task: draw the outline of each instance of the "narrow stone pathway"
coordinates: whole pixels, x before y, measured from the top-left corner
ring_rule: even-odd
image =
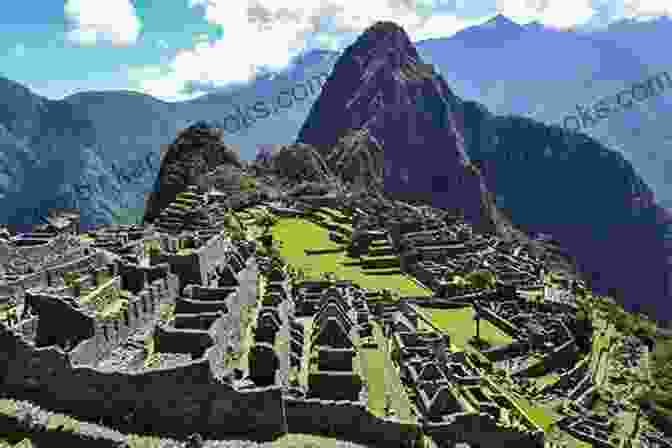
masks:
[[[385,377],[385,392],[391,396],[391,408],[397,411],[397,417],[403,420],[411,421],[415,420],[412,410],[412,406],[402,383],[392,361],[391,357],[389,341],[384,336],[380,327],[376,321],[373,327],[374,338],[378,344],[378,349],[383,352],[383,365]]]
[[[266,280],[264,276],[259,275],[258,287],[256,301],[251,316],[243,333],[240,350],[241,350],[241,355],[238,361],[238,368],[243,371],[243,377],[247,377],[249,374],[249,350],[254,344],[254,336],[252,330],[253,325],[257,320],[258,315],[265,288],[265,284]],[[250,310],[247,311],[249,314]]]
[[[299,377],[299,381],[300,385],[308,389],[308,380],[310,360],[311,347],[310,346],[310,336],[312,331],[312,327],[314,319],[313,317],[304,317],[297,319],[302,323],[304,327],[304,335],[303,356],[302,360],[300,373]]]

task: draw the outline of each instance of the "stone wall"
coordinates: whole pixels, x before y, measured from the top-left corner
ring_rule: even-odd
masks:
[[[228,313],[223,315],[212,323],[209,329],[209,333],[214,342],[213,346],[206,350],[205,356],[210,362],[211,371],[216,378],[220,378],[230,370],[223,361],[229,347],[235,353],[240,352],[240,330],[236,331],[236,327],[240,328],[240,319],[234,320],[232,313]]]
[[[225,313],[213,312],[207,312],[205,313],[184,314],[186,313],[176,314],[173,326],[177,329],[194,329],[208,331],[215,321]]]
[[[572,384],[576,384],[588,374],[589,374],[589,363],[590,359],[587,357],[578,362],[574,367],[564,374],[561,375],[559,379],[555,384],[546,386],[542,391],[549,390],[555,388],[567,388]]]
[[[515,339],[520,336],[520,331],[512,323],[493,312],[487,308],[481,308],[483,317],[491,323],[507,334]]]
[[[171,273],[176,274],[179,279],[179,291],[189,284],[201,284],[202,280],[202,276],[199,263],[199,257],[197,253],[193,253],[186,255],[164,254],[151,257],[151,264],[154,265],[166,263],[169,264]]]
[[[44,262],[49,255],[64,255],[69,250],[76,250],[79,246],[79,242],[76,237],[68,235],[60,235],[49,240],[44,244],[33,246],[22,246],[18,247],[6,242],[2,244],[3,248],[0,252],[0,264],[4,265],[13,259],[20,259],[29,262],[33,260],[40,262]]]
[[[21,335],[25,340],[30,341],[35,341],[39,322],[39,316],[33,316],[18,322],[14,328],[14,331]]]
[[[26,303],[40,318],[38,322],[35,340],[37,346],[45,346],[58,344],[64,346],[67,339],[78,344],[81,340],[91,338],[94,333],[94,322],[93,318],[84,314],[61,297],[45,294],[36,294],[30,292],[26,293]]]
[[[527,352],[529,348],[528,342],[514,341],[513,343],[505,345],[496,346],[482,352],[490,361],[497,362],[521,356]]]
[[[120,442],[106,438],[100,438],[76,432],[47,429],[46,426],[37,427],[32,421],[31,425],[14,417],[10,417],[5,415],[0,415],[0,426],[2,433],[7,435],[5,439],[13,445],[10,446],[22,446],[20,445],[14,445],[26,438],[30,439],[32,446],[80,448],[118,448],[122,446]]]
[[[225,233],[221,233],[217,236],[212,238],[202,247],[196,250],[198,258],[198,264],[200,271],[201,279],[201,283],[205,285],[208,281],[207,274],[213,270],[218,265],[227,259],[229,253],[233,248],[230,238],[226,237]]]
[[[72,365],[77,366],[95,365],[102,357],[101,351],[98,345],[98,340],[95,338],[91,338],[80,342],[74,349],[69,352],[69,358]]]
[[[122,278],[122,288],[137,294],[141,290],[148,284],[152,284],[157,279],[169,278],[170,270],[170,263],[161,263],[153,265],[149,267],[121,262],[117,265],[119,274]]]
[[[516,375],[533,376],[541,376],[559,368],[572,366],[578,359],[579,353],[574,340],[571,340],[556,348],[551,352],[543,356],[541,360],[516,373]]]
[[[443,442],[450,446],[457,442],[465,442],[473,446],[505,448],[513,446],[517,448],[544,448],[544,435],[543,431],[535,432],[524,432],[497,427],[491,417],[487,414],[465,413],[451,415],[449,421],[443,423],[423,425],[425,430],[434,440]]]
[[[417,423],[401,422],[394,418],[380,418],[369,413],[364,404],[355,403],[347,401],[334,401],[314,399],[303,400],[285,397],[285,408],[288,430],[292,433],[303,433],[337,437],[341,439],[378,447],[399,447],[410,446],[417,436],[419,429]]]
[[[179,296],[176,301],[176,306],[175,313],[186,313],[217,312],[219,311],[228,312],[228,302],[219,300],[220,301],[210,300],[204,301],[184,298]]]
[[[91,266],[100,266],[106,263],[107,259],[104,253],[97,251],[91,255],[81,256],[76,258],[66,263],[59,264],[49,268],[24,277],[22,279],[9,283],[5,288],[14,288],[15,291],[22,291],[20,297],[23,297],[22,293],[31,288],[42,288],[48,286],[50,279],[53,281],[57,278],[62,276],[66,272],[79,271]]]
[[[80,343],[70,353],[70,359],[73,365],[94,365],[101,360],[128,338],[128,336],[139,328],[144,327],[157,320],[160,309],[159,305],[163,303],[174,303],[177,295],[177,276],[170,274],[165,278],[155,280],[151,285],[147,285],[139,294],[130,298],[128,302],[128,309],[118,318],[95,322],[93,337]]]
[[[276,387],[242,392],[216,381],[212,375],[208,359],[204,358],[186,365],[170,369],[157,369],[137,374],[105,373],[89,367],[72,367],[65,352],[55,347],[36,348],[13,333],[4,325],[0,323],[0,344],[10,356],[3,356],[2,386],[15,398],[32,401],[41,406],[57,412],[67,413],[78,419],[98,422],[102,419],[105,424],[119,428],[124,432],[154,432],[182,437],[195,432],[226,438],[233,434],[254,434],[265,441],[282,431],[281,389]],[[134,416],[129,420],[123,420],[129,414]]]
[[[154,332],[153,336],[154,340],[154,347],[156,352],[171,353],[184,353],[191,354],[192,359],[199,359],[204,356],[206,349],[210,347],[215,343],[208,331],[188,329],[177,329],[166,327],[157,327]]]
[[[208,288],[193,284],[186,287],[183,292],[183,295],[194,300],[205,301],[211,300],[215,301],[227,299],[229,298],[231,294],[236,294],[238,290],[238,287],[215,288]]]

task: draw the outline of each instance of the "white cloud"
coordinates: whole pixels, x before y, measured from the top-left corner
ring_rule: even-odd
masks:
[[[655,17],[664,15],[668,15],[672,16],[672,3],[668,0],[623,0],[624,16],[628,18],[643,17]]]
[[[521,24],[537,21],[545,25],[560,28],[568,28],[575,25],[582,25],[589,21],[596,12],[591,6],[592,0],[497,0],[497,8],[498,12]]]
[[[411,0],[265,0],[190,0],[189,7],[200,7],[209,23],[220,26],[223,32],[222,39],[210,42],[195,35],[194,48],[178,52],[161,76],[150,78],[134,78],[145,92],[168,100],[182,98],[178,93],[192,81],[218,88],[248,82],[265,69],[275,70],[286,67],[291,59],[302,51],[314,48],[339,50],[350,44],[364,30],[377,21],[390,20],[400,24],[414,41],[438,37],[448,37],[469,26],[480,24],[500,12],[520,24],[538,21],[547,26],[566,28],[587,23],[598,13],[597,8],[608,2],[612,20],[627,17],[630,13],[639,15],[660,14],[671,9],[670,0]],[[173,94],[165,97],[167,91]]]
[[[137,40],[141,29],[141,23],[130,0],[105,0],[104,7],[100,0],[67,0],[64,9],[66,21],[68,25],[67,37],[70,42],[80,45],[87,46],[94,45],[101,41],[105,41],[117,46],[125,46],[134,44]]]

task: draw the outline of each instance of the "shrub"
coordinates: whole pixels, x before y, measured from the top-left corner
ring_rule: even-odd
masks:
[[[65,284],[67,287],[71,287],[75,285],[76,281],[80,278],[80,273],[76,272],[65,272],[63,275],[63,279]]]
[[[240,179],[240,186],[241,190],[246,191],[251,191],[256,189],[257,185],[257,184],[253,177],[244,175],[242,175]]]
[[[496,277],[492,272],[485,270],[478,270],[470,273],[466,275],[465,280],[476,288],[479,289],[490,289],[495,287],[497,281]]]

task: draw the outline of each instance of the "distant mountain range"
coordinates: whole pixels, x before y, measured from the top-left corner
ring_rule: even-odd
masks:
[[[310,80],[313,89],[305,99],[262,120],[248,115],[248,126],[235,133],[226,132],[224,138],[230,146],[239,150],[243,159],[254,158],[256,144],[286,142],[294,139],[312,103],[319,93],[319,79],[323,82],[333,65],[335,53],[317,51],[304,56],[291,71],[258,80],[248,87],[225,93],[212,93],[187,102],[168,103],[144,94],[127,91],[83,92],[56,101],[37,96],[19,83],[0,77],[0,217],[0,221],[12,224],[32,224],[51,207],[78,206],[82,211],[82,224],[111,223],[114,210],[122,208],[143,208],[145,193],[149,192],[158,173],[147,170],[131,182],[121,185],[113,170],[113,164],[122,169],[148,157],[157,161],[152,165],[158,168],[161,149],[173,141],[177,133],[189,125],[202,120],[223,123],[227,116],[238,116],[237,105],[244,111],[261,99],[270,104],[281,91]],[[77,194],[78,186],[87,186],[88,195]]]
[[[577,115],[576,106],[586,106],[606,96],[612,96],[634,83],[641,82],[668,69],[672,81],[672,64],[657,47],[672,36],[672,20],[663,18],[647,22],[624,21],[615,24],[602,31],[591,32],[561,31],[535,24],[520,26],[501,15],[484,24],[466,29],[449,38],[431,39],[417,43],[418,52],[425,60],[435,64],[453,90],[462,98],[480,102],[497,115],[523,115],[545,123],[561,125],[566,115]],[[607,146],[622,153],[651,187],[661,204],[672,207],[672,134],[663,118],[672,116],[672,84],[668,83],[667,89],[660,94],[634,106],[632,110],[614,113],[585,132]]]
[[[629,305],[653,306],[670,316],[667,253],[670,215],[656,204],[656,198],[665,198],[666,153],[664,143],[665,128],[660,117],[670,112],[670,98],[663,95],[641,105],[642,110],[615,115],[593,130],[599,142],[540,123],[558,123],[579,104],[586,104],[660,71],[651,64],[656,54],[637,49],[671,28],[667,19],[643,24],[623,23],[601,32],[586,33],[554,30],[535,24],[522,27],[501,16],[485,24],[467,29],[450,38],[425,41],[416,45],[420,58],[435,65],[445,80],[421,83],[420,91],[404,93],[404,104],[395,103],[384,95],[404,90],[374,65],[391,62],[375,57],[363,71],[349,70],[355,74],[371,74],[389,85],[373,96],[364,86],[375,87],[364,78],[326,82],[324,89],[335,83],[350,88],[349,95],[326,103],[338,105],[337,116],[324,119],[323,106],[317,106],[309,116],[317,91],[298,104],[267,117],[248,117],[250,128],[235,135],[224,133],[223,139],[229,148],[238,148],[241,159],[252,159],[257,144],[287,144],[297,139],[319,146],[333,144],[359,126],[394,150],[387,152],[396,175],[395,189],[427,194],[428,187],[449,197],[454,169],[439,183],[407,185],[399,179],[415,179],[424,168],[440,177],[427,144],[439,151],[456,151],[449,141],[462,134],[466,162],[477,159],[482,169],[465,205],[474,208],[475,198],[493,194],[497,208],[506,210],[515,224],[530,232],[550,233],[574,255],[599,288],[618,287]],[[331,73],[330,52],[311,52],[284,74],[259,80],[244,89],[207,95],[187,102],[169,103],[135,92],[84,92],[56,102],[39,97],[15,82],[0,78],[0,222],[33,223],[50,207],[81,207],[83,223],[110,223],[114,209],[143,207],[145,195],[158,180],[157,172],[148,172],[129,185],[120,185],[110,167],[114,161],[119,167],[153,153],[158,160],[161,148],[174,140],[179,130],[196,121],[224,122],[237,106],[244,108],[262,99],[271,104],[278,93],[321,73]],[[395,135],[387,124],[394,116],[412,118],[421,132]],[[375,112],[380,104],[387,104],[385,120],[373,115],[371,123],[342,116],[352,110],[362,114]],[[449,115],[459,131],[443,141],[433,120],[446,120]],[[400,144],[423,138],[423,131],[429,132],[420,157],[412,157]],[[408,78],[422,77],[427,68],[410,59],[399,73]],[[94,194],[78,203],[74,184],[89,183]],[[326,123],[323,136],[309,128],[320,116]],[[411,52],[393,47],[387,58],[408,58]],[[536,110],[535,121],[505,114],[525,115]],[[364,64],[358,59],[344,61],[342,56],[337,64]],[[417,108],[435,113],[435,117],[417,115]],[[458,155],[445,159],[451,166],[463,157]],[[566,57],[546,56],[572,54],[572,66]],[[475,187],[483,178],[486,188]]]

